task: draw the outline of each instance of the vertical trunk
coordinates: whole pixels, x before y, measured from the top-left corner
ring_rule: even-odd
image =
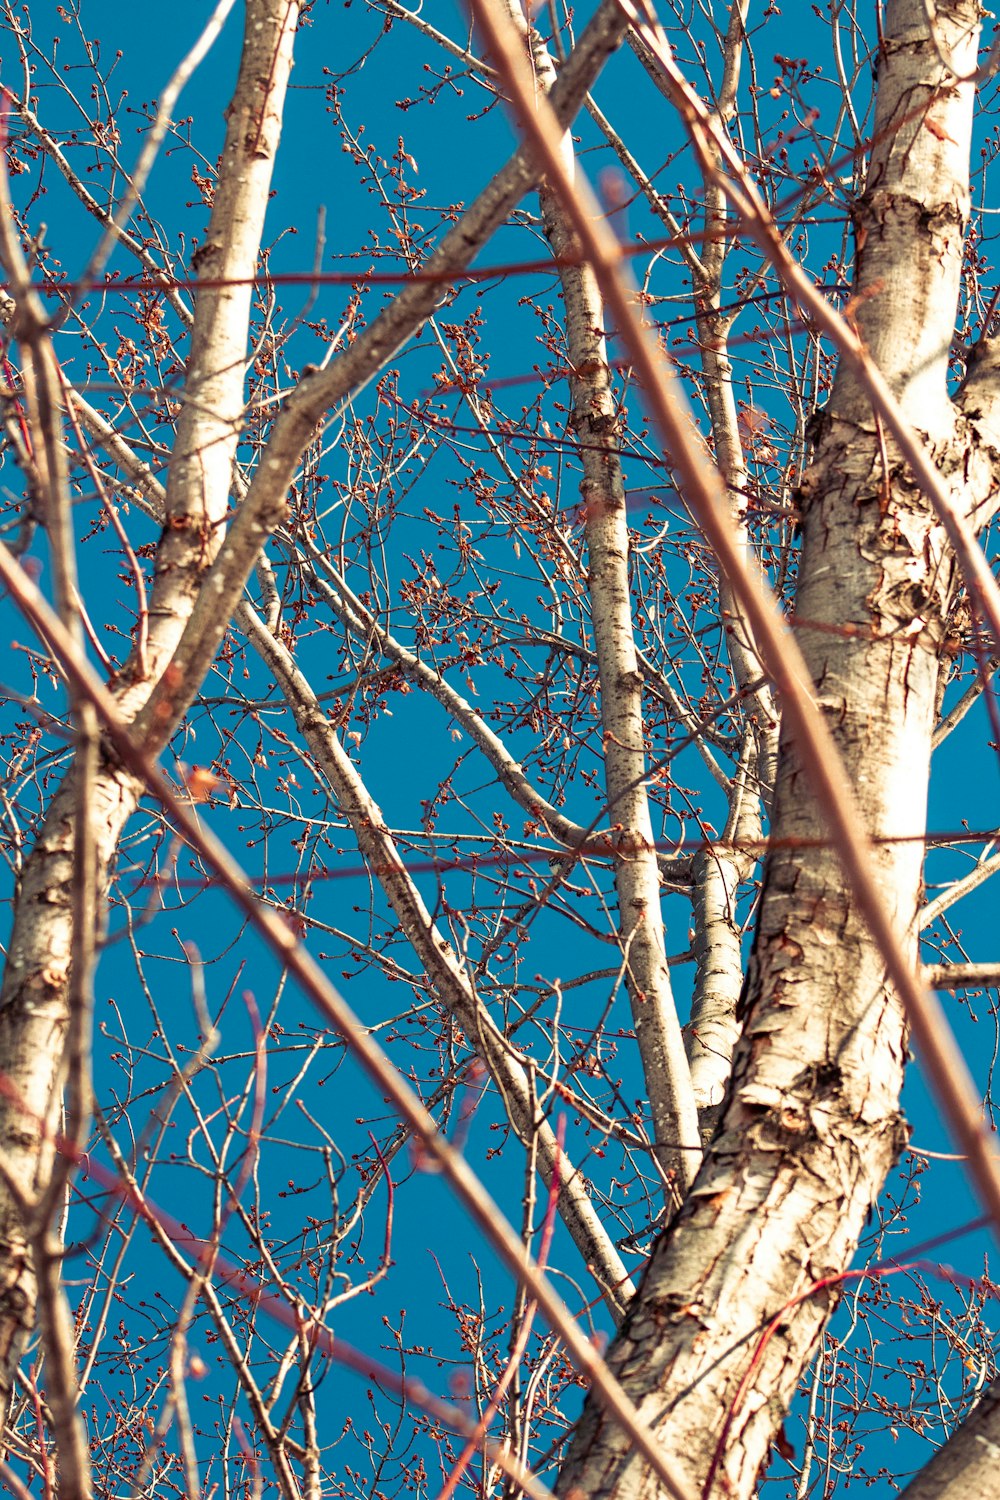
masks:
[[[731,846],[702,852],[696,859],[693,912],[696,970],[690,1020],[684,1034],[702,1135],[707,1141],[715,1130],[740,1028],[736,1013],[743,980],[741,937],[736,914],[736,891],[755,863],[740,850],[761,837],[760,801],[770,806],[776,771],[778,724],[773,694],[768,684],[759,685],[761,665],[753,630],[725,578],[719,577],[719,607],[734,684],[745,696],[745,714],[755,753],[749,763],[744,753],[731,797],[725,837]],[[705,182],[704,240],[695,295],[703,385],[715,458],[729,494],[735,531],[745,556],[751,547],[747,522],[748,474],[739,426],[728,340],[734,314],[722,312],[723,278],[729,234],[725,196],[717,180]],[[735,116],[749,0],[732,0],[717,107],[719,123],[727,130]]]
[[[743,1028],[721,1121],[691,1194],[656,1249],[609,1359],[613,1370],[698,1486],[748,1497],[836,1294],[817,1283],[847,1267],[866,1215],[905,1136],[899,1102],[906,1043],[902,1012],[832,852],[821,847],[826,832],[792,739],[782,736],[772,824],[775,847],[768,860],[755,940],[741,1008]],[[863,391],[843,372],[817,429],[815,458],[802,487],[803,547],[795,608],[799,642],[872,835],[879,886],[902,929],[913,923],[919,894],[924,813],[940,649],[952,594],[953,569],[941,527],[880,434]],[[879,67],[878,107],[868,189],[856,208],[858,322],[914,423],[929,433],[942,471],[966,511],[983,502],[996,480],[979,431],[951,405],[946,382],[968,205],[968,165],[973,89],[946,74],[929,34],[922,0],[897,0],[887,8]],[[590,1404],[561,1475],[560,1492],[653,1498],[657,1482]],[[964,0],[938,10],[938,33],[962,71],[975,66],[979,6]]]
[[[760,798],[757,786],[749,784],[749,762],[759,758],[759,738],[754,725],[748,725],[743,752],[733,783],[729,814],[720,847],[703,849],[694,859],[692,898],[696,971],[692,995],[690,1023],[685,1027],[685,1040],[701,1134],[706,1145],[715,1131],[731,1071],[733,1052],[740,1033],[737,1011],[743,978],[741,929],[737,913],[737,894],[740,881],[748,877],[756,856],[742,851],[757,844],[761,835]]]
[[[671,1201],[677,1202],[692,1181],[700,1159],[698,1123],[689,1069],[666,962],[658,862],[645,779],[646,757],[642,688],[633,628],[625,488],[620,456],[620,429],[607,352],[604,305],[594,271],[580,260],[578,243],[556,194],[543,183],[539,190],[543,224],[557,261],[565,314],[574,436],[578,436],[592,628],[600,683],[605,787],[616,849],[615,881],[620,917],[619,934],[632,1017],[650,1108],[654,1145]],[[539,84],[548,91],[555,79],[552,61],[536,31],[526,35]],[[523,18],[513,0],[502,0],[513,20],[524,28]],[[563,147],[572,162],[572,141],[566,136]]]
[[[230,618],[217,590],[204,583],[223,540],[229,509],[232,468],[242,429],[249,310],[299,16],[299,0],[247,0],[244,42],[210,222],[194,260],[199,279],[188,369],[163,506],[167,520],[157,552],[147,652],[133,657],[120,675],[118,705],[153,749],[163,746],[200,683],[204,652],[181,649],[194,617],[208,615],[216,645]],[[25,864],[0,998],[0,1148],[7,1175],[0,1175],[0,1410],[7,1410],[20,1353],[34,1322],[36,1287],[18,1201],[40,1192],[49,1176],[63,1082],[74,915],[69,897],[79,776],[72,767],[50,805],[43,829]],[[280,507],[283,472],[292,470],[317,420],[346,393],[365,382],[431,312],[442,294],[439,282],[410,286],[337,363],[337,370],[312,375],[308,391],[275,427],[269,454],[258,468],[259,512],[272,518]],[[430,264],[437,271],[464,267],[533,182],[531,159],[519,152],[477,198],[469,213],[445,236]],[[93,778],[91,799],[103,891],[106,887],[119,838],[138,801],[141,786],[116,764],[105,760]],[[610,0],[603,0],[565,68],[558,99],[568,118],[626,27]],[[238,596],[257,554],[245,548],[224,581]],[[619,1283],[623,1269],[616,1261],[606,1280]],[[10,298],[1,298],[0,316],[11,317]]]
[[[748,475],[739,426],[727,337],[735,314],[722,312],[723,276],[730,230],[724,193],[717,181],[705,183],[704,242],[701,257],[701,274],[696,278],[695,297],[702,374],[716,461],[730,496],[736,532],[746,556],[751,545],[746,519],[748,508]],[[761,675],[760,657],[752,628],[725,578],[719,578],[719,607],[724,626],[725,640],[736,686],[747,694],[746,713],[754,721],[758,744],[757,777],[765,802],[769,803],[776,772],[778,726],[772,691],[767,684],[752,688]],[[749,0],[733,0],[724,48],[723,69],[717,108],[719,123],[727,130],[735,116]]]
[[[122,711],[137,710],[173,655],[206,574],[222,543],[230,503],[232,470],[243,426],[247,342],[254,281],[279,140],[300,0],[247,0],[244,43],[236,89],[226,113],[227,128],[208,228],[191,261],[199,282],[175,440],[169,464],[166,500],[166,525],[158,547],[150,611],[148,661],[131,660],[122,677],[135,685],[121,694]]]
[[[135,660],[125,674],[120,700],[127,713],[143,701],[189,616],[199,581],[220,544],[243,405],[244,366],[251,290],[266,208],[298,13],[298,0],[250,0],[237,86],[230,110],[218,192],[198,267],[203,278],[236,278],[239,288],[207,288],[198,298],[192,341],[192,357],[167,500],[169,517],[157,555],[157,575],[151,604],[150,649],[143,671]],[[36,1288],[18,1200],[43,1192],[51,1167],[64,1073],[73,932],[71,882],[79,771],[72,767],[52,802],[43,829],[25,865],[0,998],[0,1062],[6,1087],[0,1102],[0,1143],[5,1171],[0,1180],[0,1410],[6,1410],[20,1353],[34,1320]],[[97,835],[97,864],[105,890],[119,837],[138,800],[139,785],[116,764],[104,762],[91,783],[92,818]]]

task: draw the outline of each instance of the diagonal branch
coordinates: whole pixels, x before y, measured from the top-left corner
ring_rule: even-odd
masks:
[[[515,1131],[524,1144],[537,1140],[538,1170],[547,1182],[556,1175],[560,1184],[559,1211],[586,1264],[590,1266],[612,1311],[619,1316],[634,1290],[627,1271],[595,1211],[580,1174],[558,1148],[552,1126],[539,1109],[531,1081],[520,1054],[494,1024],[451,945],[441,935],[403,863],[381,811],[372,798],[305,677],[284,645],[272,637],[255,611],[245,602],[237,611],[237,622],[277,680],[299,729],[334,794],[339,809],[349,821],[361,851],[385,893],[405,935],[442,1002],[457,1018],[469,1043],[488,1066]]]
[[[311,561],[310,573],[313,585],[352,634],[366,640],[441,703],[466,732],[495,769],[504,788],[529,817],[542,821],[551,837],[576,852],[613,858],[614,850],[609,832],[590,833],[555,807],[529,779],[522,766],[474,707],[430,664],[399,642],[350,590],[329,559],[307,540],[303,545]],[[665,881],[685,881],[689,863],[661,854],[656,855],[660,877]],[[612,816],[618,822],[622,816],[615,807]]]
[[[202,860],[330,1024],[340,1034],[381,1095],[391,1104],[434,1162],[511,1274],[534,1297],[553,1330],[559,1334],[576,1369],[587,1378],[595,1399],[622,1428],[675,1500],[691,1500],[692,1492],[610,1372],[592,1340],[587,1337],[463,1157],[439,1132],[423,1102],[386,1056],[372,1033],[359,1020],[279,915],[260,902],[242,870],[223,845],[175,795],[167,779],[135,739],[135,731],[52,611],[4,546],[0,545],[0,578],[20,610],[55,651],[75,689],[94,706],[109,741],[130,775],[162,804],[184,841]]]
[[[166,525],[158,548],[147,645],[148,668],[154,680],[171,664],[171,679],[177,679],[176,644],[203,589],[204,577],[220,547],[229,504],[233,466],[243,426],[246,351],[253,286],[280,132],[299,10],[298,0],[250,0],[238,82],[230,109],[216,192],[205,238],[192,257],[199,283],[181,406],[168,471],[166,491]],[[135,654],[123,671],[123,680],[136,683],[122,700],[129,708],[144,700],[150,688],[139,677]],[[161,727],[170,732],[177,717],[160,719]]]

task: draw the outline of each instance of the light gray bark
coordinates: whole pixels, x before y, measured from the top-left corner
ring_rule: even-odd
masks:
[[[244,45],[208,231],[196,257],[198,276],[210,284],[197,292],[185,389],[164,499],[167,519],[157,552],[145,661],[134,652],[118,684],[118,704],[152,753],[164,746],[201,684],[263,543],[284,514],[286,492],[303,449],[328,408],[368,380],[446,295],[439,280],[412,283],[330,369],[304,378],[279,421],[249,491],[226,532],[234,460],[241,429],[249,310],[299,12],[298,0],[247,0]],[[72,767],[50,804],[43,829],[25,864],[0,998],[0,1060],[9,1087],[0,1099],[0,1143],[10,1184],[0,1177],[0,1408],[7,1409],[18,1359],[34,1318],[36,1288],[16,1195],[42,1189],[52,1170],[52,1135],[61,1100],[73,936],[70,894],[78,772]],[[522,151],[497,175],[443,241],[428,263],[432,271],[462,270],[530,186],[533,168]],[[109,880],[119,838],[137,804],[141,785],[113,761],[105,760],[93,778],[91,795],[98,870]],[[627,25],[612,3],[605,0],[568,59],[557,89],[558,107],[569,120]],[[4,299],[4,316],[17,315]]]
[[[255,273],[280,134],[299,8],[298,1],[254,0],[247,6],[244,48],[235,95],[227,113],[227,130],[210,219],[204,239],[192,256],[192,265],[203,286],[197,291],[189,354],[166,487],[166,525],[158,547],[151,600],[146,676],[121,698],[123,711],[130,712],[145,700],[168,660],[172,663],[167,685],[176,693],[189,685],[176,654],[177,644],[222,541],[230,498],[232,469],[243,426],[246,348]],[[178,718],[161,704],[157,711],[162,725],[171,727]],[[136,674],[139,663],[134,659],[122,675]]]
[[[737,910],[737,890],[754,865],[756,856],[747,853],[761,838],[760,796],[749,774],[750,761],[759,761],[759,736],[751,723],[735,781],[721,847],[707,847],[695,857],[692,902],[696,970],[689,1023],[683,1029],[702,1138],[707,1143],[715,1129],[731,1072],[733,1052],[741,1030],[736,1011],[743,984],[742,932]]]
[[[700,1483],[717,1467],[717,1486],[748,1495],[834,1294],[814,1283],[847,1264],[862,1220],[902,1137],[897,1097],[906,1045],[901,1015],[832,857],[814,847],[824,823],[809,801],[794,742],[782,744],[773,829],[811,844],[806,857],[785,848],[769,862],[755,949],[738,1019],[744,1026],[720,1126],[691,1194],[657,1249],[611,1362],[663,1438]],[[804,553],[797,609],[803,651],[874,832],[918,833],[938,682],[938,662],[955,575],[941,530],[877,428],[862,389],[842,375],[829,411],[815,426],[816,456],[803,490]],[[979,525],[990,515],[997,486],[996,349],[984,345],[957,402],[948,401],[946,377],[964,230],[971,89],[945,79],[917,0],[889,5],[870,190],[859,206],[858,319],[913,420],[929,432],[954,497]],[[149,677],[133,672],[122,693],[128,711],[139,709],[157,672],[162,681],[139,721],[150,749],[163,745],[198,685],[238,600],[261,543],[281,518],[286,485],[317,422],[376,371],[441,299],[440,285],[414,283],[331,369],[308,376],[293,396],[220,555],[241,406],[247,306],[199,295],[190,382],[169,487],[170,524],[158,557]],[[653,1096],[665,1085],[656,1058],[656,1033],[671,1037],[665,1073],[681,1080],[668,989],[659,977],[658,892],[646,801],[626,802],[645,765],[639,677],[628,604],[627,547],[601,301],[584,270],[565,279],[577,423],[606,446],[587,460],[588,521],[612,806],[624,808],[618,894],[630,929],[633,1000],[644,1003],[636,933],[658,1007],[652,1028],[638,1024]],[[57,794],[27,869],[0,1016],[0,1058],[31,1113],[51,1122],[59,1098],[73,932],[68,899],[78,787],[73,773]],[[288,655],[248,612],[244,623],[256,634],[373,862],[390,870],[387,888],[434,984],[484,1047],[521,1128],[534,1128],[534,1102],[400,866],[385,824]],[[589,1408],[562,1478],[563,1492],[654,1496],[658,1481],[606,1421]],[[706,944],[699,979],[707,996],[720,956],[727,1052],[736,1039],[731,997],[740,950],[732,903],[735,869],[703,857],[697,875]],[[0,1194],[0,1365],[8,1378],[31,1313],[32,1280],[15,1214]],[[433,268],[463,266],[532,180],[520,153],[441,246]],[[9,1172],[28,1187],[45,1180],[50,1149],[17,1101],[0,1103],[0,1138]],[[251,146],[246,186],[261,221],[268,177],[280,109],[268,91],[229,132]],[[976,1494],[983,1432],[993,1441],[989,1407],[949,1444],[926,1478],[955,1485],[911,1494]],[[105,871],[137,796],[137,783],[110,763],[96,777],[93,814]],[[247,201],[219,194],[233,237],[208,235],[204,275],[234,277],[257,257]],[[565,112],[617,39],[622,23],[605,4],[552,90]],[[880,848],[879,882],[903,920],[912,921],[920,891],[917,842]],[[937,8],[945,44],[964,67],[975,54],[978,7],[961,0]],[[250,0],[248,12],[280,30],[295,10],[286,0]],[[713,416],[734,431],[727,370],[717,361]],[[489,747],[516,797],[532,796],[498,742]],[[743,653],[742,681],[757,669],[752,644],[733,634]],[[657,1117],[675,1124],[678,1110],[666,1092],[656,1100]],[[740,1386],[757,1351],[761,1361],[746,1395]],[[716,1109],[716,1069],[703,1101]],[[921,322],[914,341],[913,288]]]
[[[907,1042],[900,1005],[885,983],[883,962],[846,889],[836,857],[822,847],[824,827],[792,739],[781,742],[772,827],[777,846],[767,862],[757,930],[740,1013],[743,1026],[722,1118],[691,1194],[659,1242],[609,1358],[612,1368],[697,1486],[734,1496],[752,1495],[773,1438],[837,1293],[821,1281],[847,1267],[869,1209],[906,1135],[898,1104]],[[939,663],[954,588],[954,566],[942,528],[888,445],[889,474],[883,473],[881,437],[862,386],[842,369],[828,410],[815,426],[816,453],[802,488],[803,546],[795,608],[799,643],[872,834],[890,836],[922,832]],[[968,167],[973,89],[944,76],[918,0],[897,0],[887,8],[868,191],[856,206],[858,322],[911,420],[928,433],[954,501],[979,522],[995,500],[998,458],[987,422],[950,402],[946,382],[968,206]],[[587,1407],[560,1480],[560,1493],[652,1500],[658,1485],[591,1405]],[[875,878],[902,928],[913,930],[920,889],[920,843],[880,843]],[[975,59],[980,7],[963,0],[938,10],[939,26],[961,67]]]
[[[572,432],[578,436],[591,624],[600,682],[605,786],[615,855],[615,879],[627,989],[650,1109],[657,1154],[668,1185],[669,1200],[676,1203],[693,1178],[701,1155],[697,1113],[686,1054],[666,963],[658,864],[645,778],[647,767],[641,678],[634,636],[629,569],[629,536],[619,444],[619,422],[607,353],[603,299],[592,267],[579,263],[579,245],[556,194],[543,183],[539,193],[543,225],[557,261],[563,303],[570,376]],[[502,0],[513,20],[524,30],[539,87],[551,92],[555,77],[553,63],[537,32],[526,30],[519,6]],[[569,163],[573,160],[572,143],[567,136],[564,148]]]
[[[760,802],[770,805],[776,771],[779,715],[769,685],[753,686],[761,677],[761,664],[752,628],[724,577],[719,577],[719,605],[726,647],[736,687],[746,695],[746,714],[755,752],[749,765],[744,757],[732,796],[725,834],[729,847],[705,850],[697,859],[693,897],[694,946],[697,966],[690,1018],[685,1037],[702,1134],[706,1140],[713,1133],[731,1070],[733,1050],[740,1031],[736,1013],[743,982],[743,957],[736,908],[736,892],[755,862],[741,851],[761,836]],[[716,462],[729,493],[736,534],[744,554],[749,554],[748,473],[739,424],[727,338],[734,317],[721,311],[724,270],[729,234],[725,196],[716,180],[705,181],[704,241],[699,265],[693,269],[703,387],[710,420]],[[717,115],[722,128],[728,128],[735,114],[749,0],[733,0],[726,34]]]
[[[250,295],[276,150],[298,11],[297,0],[249,0],[244,48],[227,130],[220,183],[206,241],[205,265],[246,283],[239,288],[209,289],[198,300],[192,337],[195,360],[179,425],[183,438],[167,491],[168,522],[157,555],[147,658],[149,673],[162,670],[191,610],[200,580],[219,546],[242,410],[243,368]],[[7,1176],[0,1180],[0,1407],[6,1409],[21,1348],[34,1320],[36,1288],[16,1195],[42,1191],[52,1168],[53,1139],[61,1101],[73,938],[71,882],[79,771],[74,765],[54,797],[40,835],[25,864],[0,998],[0,1057],[9,1087],[0,1100],[0,1139]],[[105,760],[91,780],[90,794],[98,869],[106,881],[114,861],[117,841],[138,800],[139,784],[116,765]],[[123,712],[131,712],[149,693],[150,675],[138,676],[135,657],[126,672],[119,696]]]

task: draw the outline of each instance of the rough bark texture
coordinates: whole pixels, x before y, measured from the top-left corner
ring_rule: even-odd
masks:
[[[767,866],[755,946],[738,1011],[733,1004],[741,950],[733,906],[739,861],[703,853],[695,867],[698,978],[687,1071],[663,957],[658,873],[646,796],[642,682],[632,629],[624,497],[601,299],[588,269],[562,265],[576,432],[586,439],[584,497],[611,823],[619,823],[617,882],[629,987],[663,1162],[682,1184],[701,1147],[693,1106],[717,1128],[685,1203],[659,1242],[611,1355],[612,1369],[702,1491],[749,1496],[835,1294],[826,1281],[843,1269],[905,1132],[898,1105],[906,1043],[902,1013],[832,855],[815,847],[825,831],[792,739],[781,743],[772,821],[777,847]],[[196,301],[190,366],[167,491],[155,500],[168,517],[158,557],[148,652],[122,675],[119,699],[150,750],[167,742],[227,627],[261,543],[280,519],[286,486],[317,423],[376,372],[442,300],[441,282],[413,282],[331,367],[304,377],[275,423],[271,443],[224,542],[242,413],[247,317],[298,7],[297,0],[247,0],[247,38],[212,220],[197,266],[207,284]],[[813,431],[815,455],[802,489],[803,549],[795,618],[803,652],[877,845],[878,882],[903,927],[912,926],[920,895],[919,841],[941,665],[956,579],[944,534],[874,419],[863,386],[844,374]],[[993,511],[1000,467],[999,351],[982,344],[954,401],[946,381],[967,213],[972,89],[949,78],[928,33],[924,0],[893,0],[879,53],[879,107],[868,189],[857,205],[856,321],[912,420],[927,436],[954,498],[978,525]],[[80,781],[74,769],[58,792],[24,874],[0,1006],[0,1060],[9,1085],[0,1114],[0,1400],[6,1399],[35,1303],[33,1272],[16,1201],[45,1185],[64,1078],[73,942],[72,876]],[[558,1159],[551,1130],[538,1117],[530,1068],[489,1022],[467,973],[406,876],[383,818],[287,650],[246,606],[243,624],[280,682],[302,733],[333,789],[438,994],[480,1045],[519,1132],[535,1135],[543,1171],[551,1175]],[[589,1405],[560,1481],[563,1493],[653,1498],[660,1482],[615,1426]],[[719,303],[723,241],[706,249],[701,323],[707,396],[726,482],[738,497],[746,482]],[[911,1499],[993,1493],[998,1446],[993,1394],[911,1488]],[[520,151],[442,242],[429,265],[440,272],[466,263],[532,182],[531,154]],[[623,1267],[579,1179],[562,1158],[562,1210],[618,1312],[628,1290]],[[612,3],[602,4],[555,83],[540,52],[535,63],[567,120],[625,24]],[[108,759],[94,780],[91,812],[106,873],[140,786]],[[980,9],[970,0],[937,6],[940,44],[962,70],[974,64]],[[531,784],[485,725],[477,733],[513,796],[535,809]],[[760,738],[744,757],[767,786],[774,758],[767,696],[756,689]],[[740,687],[757,677],[754,643],[734,612],[729,654]],[[733,96],[746,0],[734,0],[721,117]],[[753,835],[755,798],[736,791],[727,832],[737,843]],[[546,226],[556,250],[576,250],[556,204],[542,192]],[[378,647],[430,686],[430,671],[383,632]],[[553,831],[573,844],[578,828],[550,808]],[[439,679],[431,688],[460,713],[468,707]],[[719,1099],[734,1048],[731,1086]],[[723,227],[718,194],[708,210]]]
[[[847,1267],[863,1223],[906,1134],[898,1105],[907,1040],[899,1003],[887,988],[880,954],[859,917],[832,852],[786,846],[821,839],[825,829],[792,740],[782,737],[772,825],[777,847],[768,860],[755,942],[741,1006],[743,1028],[720,1124],[690,1196],[657,1246],[609,1359],[613,1370],[696,1484],[721,1495],[749,1496],[836,1294],[819,1283]],[[841,373],[829,407],[816,424],[814,459],[802,488],[803,546],[795,608],[799,642],[872,835],[890,839],[922,832],[940,656],[953,594],[953,568],[941,526],[887,449],[860,384]],[[968,165],[973,89],[945,75],[930,37],[921,0],[897,0],[886,11],[873,151],[867,190],[856,207],[858,323],[912,421],[926,433],[956,500],[979,521],[997,480],[989,423],[969,419],[988,404],[966,392],[960,409],[949,400],[946,382],[968,205]],[[588,1404],[560,1480],[560,1491],[652,1500],[658,1485],[607,1422]],[[920,844],[915,840],[877,845],[877,880],[902,929],[912,928],[920,891]],[[969,69],[977,52],[979,5],[938,7],[938,26],[960,69]]]

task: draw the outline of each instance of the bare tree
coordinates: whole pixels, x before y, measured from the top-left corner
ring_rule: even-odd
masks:
[[[973,962],[950,910],[980,893],[997,865],[978,756],[939,839],[926,830],[932,752],[978,720],[999,741],[990,678],[1000,653],[990,543],[1000,460],[989,236],[992,90],[974,0],[813,12],[793,59],[775,6],[599,3],[589,11],[479,0],[479,30],[387,0],[345,19],[296,0],[245,0],[238,70],[218,142],[198,87],[217,99],[238,7],[220,0],[167,82],[137,94],[106,9],[4,5],[3,586],[38,635],[7,671],[2,836],[13,913],[0,1004],[0,1372],[9,1488],[73,1496],[277,1489],[286,1497],[475,1489],[614,1496],[824,1494],[854,1476],[924,1496],[992,1495],[999,1469],[991,1281],[891,1263],[931,1158],[910,1146],[900,1102],[910,1026],[989,1213],[1000,1200],[995,1154],[956,1046],[922,988],[927,979],[996,1017],[997,966]],[[515,1281],[453,1259],[454,1234],[433,1235],[448,1183]],[[365,1374],[356,1406],[330,1390],[338,1361]],[[475,1178],[475,1165],[519,1223],[513,1231]],[[501,166],[507,107],[523,140]],[[901,1442],[890,1474],[878,1423]],[[580,162],[604,197],[596,219]]]

